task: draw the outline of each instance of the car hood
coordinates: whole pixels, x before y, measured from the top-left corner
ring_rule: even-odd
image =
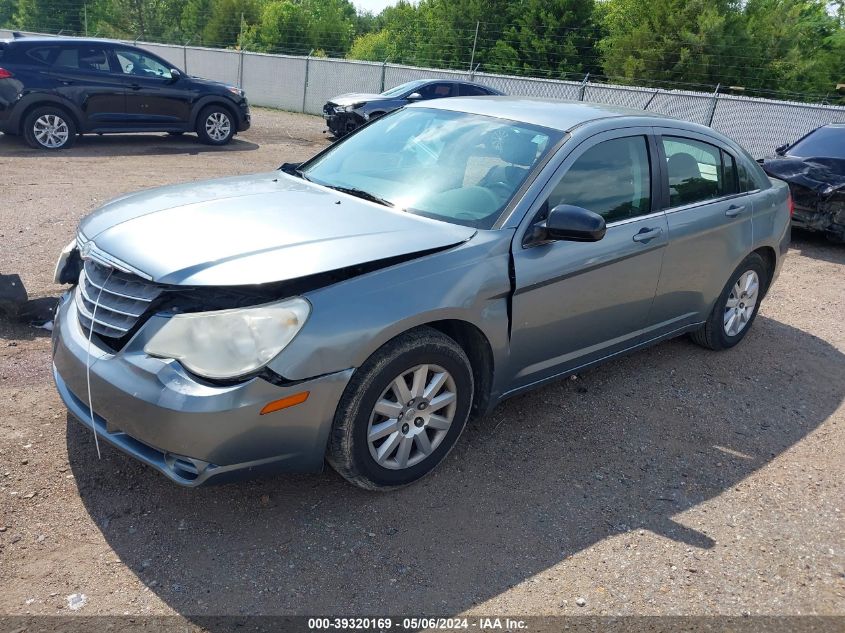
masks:
[[[231,88],[238,88],[233,84],[231,84],[191,75],[188,77],[191,82],[202,85],[202,86],[218,88],[222,90],[227,91]]]
[[[347,93],[332,98],[329,102],[333,104],[342,106],[355,104],[355,103],[390,100],[392,98],[379,94],[357,93]]]
[[[151,189],[113,200],[80,222],[81,241],[92,241],[95,249],[160,283],[209,286],[256,284],[289,280],[366,263],[454,246],[471,238],[475,229],[432,220],[365,201],[277,171],[268,173]]]

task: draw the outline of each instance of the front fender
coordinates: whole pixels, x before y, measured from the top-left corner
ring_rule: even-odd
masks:
[[[218,103],[225,105],[235,116],[239,126],[242,118],[242,113],[239,105],[227,97],[222,95],[205,95],[193,102],[191,111],[189,124],[191,128],[194,128],[200,111],[206,106],[211,104]]]
[[[386,342],[415,327],[441,320],[465,321],[477,327],[487,339],[493,352],[494,366],[499,368],[508,356],[509,306],[511,291],[509,271],[511,231],[481,231],[468,242],[454,248],[360,276],[305,294],[313,307],[309,320],[294,340],[268,367],[288,380],[298,380],[358,367]]]

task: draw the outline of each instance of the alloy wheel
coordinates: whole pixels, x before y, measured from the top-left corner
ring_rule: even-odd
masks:
[[[214,112],[207,117],[205,124],[206,132],[211,139],[215,141],[223,141],[228,137],[231,131],[231,122],[228,116],[221,112]]]
[[[433,364],[421,364],[405,371],[394,379],[379,397],[371,414],[367,430],[367,440],[371,456],[381,466],[387,469],[396,470],[412,467],[430,456],[445,438],[454,420],[457,406],[457,390],[455,382],[450,373],[441,367]]]
[[[756,271],[748,270],[739,277],[732,290],[726,302],[723,320],[724,331],[726,335],[732,337],[738,335],[747,325],[754,311],[758,298],[760,282]]]
[[[70,134],[68,125],[64,119],[57,115],[51,114],[45,114],[38,118],[33,125],[33,134],[38,143],[47,148],[53,149],[61,147],[67,142]]]

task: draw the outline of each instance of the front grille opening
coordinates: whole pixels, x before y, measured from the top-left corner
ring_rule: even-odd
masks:
[[[84,332],[88,333],[93,326],[93,330],[105,344],[114,350],[120,349],[126,336],[140,325],[139,321],[144,316],[151,304],[163,292],[163,288],[138,276],[113,269],[89,259],[84,262],[77,288],[74,294],[79,322]]]

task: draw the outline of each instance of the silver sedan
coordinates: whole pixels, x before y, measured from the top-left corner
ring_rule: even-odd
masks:
[[[413,482],[435,468],[454,447],[470,415],[483,416],[504,399],[613,358],[685,333],[714,351],[732,348],[747,334],[788,249],[791,202],[786,184],[769,178],[740,146],[709,128],[640,112],[599,105],[481,96],[415,104],[379,118],[304,163],[286,164],[275,172],[148,190],[112,201],[83,220],[56,267],[57,280],[73,285],[60,301],[54,334],[54,375],[61,397],[75,416],[94,431],[94,441],[114,444],[184,486],[267,471],[317,471],[327,462],[351,482],[370,489],[387,489]]]

